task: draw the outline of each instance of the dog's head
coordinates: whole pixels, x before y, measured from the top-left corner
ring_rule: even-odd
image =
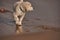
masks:
[[[33,8],[30,2],[23,2],[21,7],[23,7],[21,8],[25,11],[33,11]]]

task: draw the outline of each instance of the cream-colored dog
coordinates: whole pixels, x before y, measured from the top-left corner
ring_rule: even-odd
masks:
[[[14,4],[14,14],[13,12],[15,22],[17,26],[18,25],[21,26],[22,25],[22,21],[26,13],[26,12],[34,10],[33,9],[33,8],[30,2],[27,1],[25,2],[22,0],[19,1]]]
[[[23,2],[23,0],[16,2],[14,6],[14,14],[13,12],[15,22],[17,23],[15,24],[22,25],[22,21],[26,13],[26,12],[34,10],[33,9],[33,8],[30,2]]]

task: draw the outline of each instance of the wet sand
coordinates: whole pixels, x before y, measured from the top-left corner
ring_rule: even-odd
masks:
[[[12,35],[8,36],[0,37],[0,40],[60,40],[60,32],[48,31],[47,32],[43,32],[31,33],[26,33],[18,35]]]

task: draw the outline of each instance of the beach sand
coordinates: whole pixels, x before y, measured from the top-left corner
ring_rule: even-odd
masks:
[[[43,32],[31,33],[27,33],[16,35],[15,34],[13,35],[1,37],[0,36],[0,40],[60,40],[60,32],[50,31],[45,31],[47,32]]]

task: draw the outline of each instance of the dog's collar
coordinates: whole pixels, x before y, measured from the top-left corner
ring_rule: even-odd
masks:
[[[27,10],[25,9],[24,11],[20,6],[20,10],[25,13]]]

